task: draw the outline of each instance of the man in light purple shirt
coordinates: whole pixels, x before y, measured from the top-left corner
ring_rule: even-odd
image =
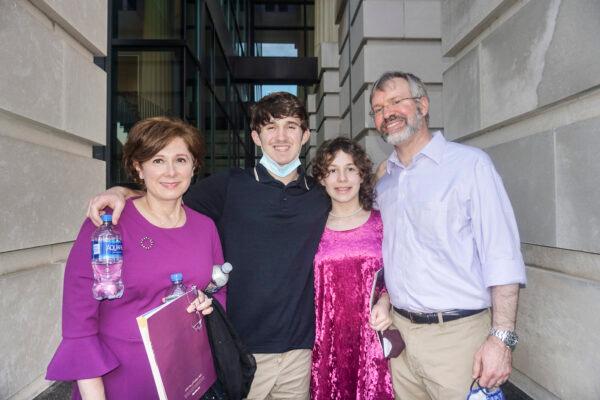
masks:
[[[518,232],[512,208],[500,178],[488,156],[479,149],[447,141],[440,132],[430,133],[428,129],[429,100],[424,84],[415,75],[399,72],[387,72],[375,83],[371,95],[371,112],[376,128],[387,142],[393,145],[395,150],[381,168],[381,178],[377,185],[377,199],[384,225],[383,253],[386,284],[394,310],[393,323],[401,331],[407,347],[400,357],[391,360],[394,388],[397,396],[403,399],[465,399],[473,378],[478,378],[480,386],[490,388],[498,387],[507,380],[511,370],[512,350],[518,341],[515,325],[519,285],[526,282]]]

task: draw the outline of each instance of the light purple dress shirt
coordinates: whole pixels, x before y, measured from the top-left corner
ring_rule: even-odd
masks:
[[[376,185],[378,209],[380,209],[384,227],[383,254],[386,286],[394,307],[419,312],[431,312],[455,309],[483,309],[491,306],[490,286],[527,282],[520,247],[520,241],[513,210],[501,180],[488,155],[479,149],[447,141],[440,132],[435,132],[431,141],[414,158],[409,166],[402,165],[394,151],[387,161],[387,172]]]

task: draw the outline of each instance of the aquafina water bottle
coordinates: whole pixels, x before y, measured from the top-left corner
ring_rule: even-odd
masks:
[[[105,214],[101,217],[103,222],[92,235],[92,264],[94,279],[92,290],[94,298],[98,300],[119,298],[122,296],[124,289],[122,278],[122,241],[121,236],[116,227],[112,225],[112,215]]]
[[[207,286],[204,292],[208,294],[216,293],[219,289],[226,285],[228,281],[229,275],[233,268],[229,262],[225,262],[224,264],[220,265],[214,265],[212,270],[211,281]]]

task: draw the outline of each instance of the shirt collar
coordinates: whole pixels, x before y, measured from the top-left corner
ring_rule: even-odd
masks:
[[[439,165],[441,163],[445,147],[447,142],[443,135],[440,131],[433,132],[432,138],[428,144],[421,150],[419,154],[426,156],[435,162]]]
[[[433,133],[432,138],[420,152],[415,155],[414,159],[420,158],[421,155],[427,157],[439,165],[442,159],[445,147],[447,142],[440,130]],[[405,167],[400,161],[395,150],[393,151],[388,158],[387,163],[386,170],[389,175],[394,166],[404,169]]]
[[[257,181],[261,183],[274,184],[282,185],[283,186],[282,182],[274,178],[262,164],[257,163],[253,170],[254,176]],[[289,187],[293,186],[297,186],[302,188],[308,191],[312,185],[307,178],[306,173],[303,167],[299,166],[297,170],[298,174],[298,178],[287,185]]]

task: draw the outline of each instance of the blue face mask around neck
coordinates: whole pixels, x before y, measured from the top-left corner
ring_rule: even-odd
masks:
[[[275,175],[281,178],[285,177],[289,175],[297,169],[301,164],[298,158],[289,163],[281,166],[264,153],[259,163],[262,165],[270,172]]]

